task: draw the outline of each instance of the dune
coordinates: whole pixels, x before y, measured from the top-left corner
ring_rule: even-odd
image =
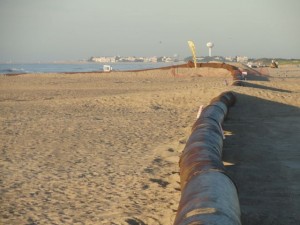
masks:
[[[300,126],[300,69],[296,67],[286,67],[277,69],[268,69],[268,76],[263,76],[259,73],[249,77],[243,86],[230,86],[232,79],[230,72],[221,68],[178,68],[123,72],[63,74],[27,74],[16,76],[0,76],[0,111],[1,181],[0,224],[152,224],[168,225],[174,222],[180,197],[180,186],[178,161],[194,122],[200,105],[206,105],[214,97],[225,91],[234,91],[237,96],[237,104],[230,110],[229,117],[224,124],[226,139],[224,143],[224,160],[228,172],[236,183],[239,190],[243,224],[299,224],[298,212],[300,208],[299,182],[296,178],[300,175],[298,141]]]

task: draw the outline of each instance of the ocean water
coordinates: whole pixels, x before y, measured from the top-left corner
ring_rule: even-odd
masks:
[[[107,65],[109,64],[91,63],[83,63],[63,64],[53,63],[51,64],[0,64],[0,74],[9,74],[32,73],[52,73],[75,72],[84,72],[103,71],[103,65]],[[179,63],[113,63],[108,65],[112,66],[112,70],[116,71],[137,70],[146,69],[157,68],[174,65]]]

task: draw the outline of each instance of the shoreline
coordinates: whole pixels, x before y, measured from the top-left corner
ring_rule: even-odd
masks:
[[[193,68],[193,64],[190,60],[189,62],[181,64],[171,65],[161,67],[157,67],[144,69],[122,70],[112,70],[108,72],[101,70],[89,71],[85,71],[63,72],[41,72],[7,73],[1,73],[0,75],[7,76],[16,76],[28,74],[51,74],[55,73],[60,74],[83,74],[102,73],[106,73],[108,74],[112,72],[125,72],[123,73],[130,72],[139,72],[155,70],[166,70],[170,69],[187,68]],[[224,67],[231,72],[234,70],[246,71],[249,73],[253,73],[253,72],[259,75],[267,75],[265,74],[260,72],[264,70],[267,70],[271,67],[259,67],[255,69],[249,67],[244,64],[240,63],[233,63],[227,62],[229,63],[219,62],[210,62],[206,63],[196,63],[198,64],[198,68],[208,67],[213,68],[219,68],[218,64],[219,65],[225,65],[229,68]],[[280,65],[280,68],[284,69],[285,68],[299,68],[300,66],[300,65],[290,64],[283,64],[285,65]],[[104,63],[85,63],[88,64],[95,64],[104,65]],[[136,62],[132,63],[133,64],[146,64],[144,63]],[[124,63],[117,63],[119,64],[132,64],[130,63],[126,62]],[[63,63],[52,63],[55,64],[65,64]],[[151,64],[156,64],[154,63],[148,63]],[[170,63],[165,63],[168,64]]]

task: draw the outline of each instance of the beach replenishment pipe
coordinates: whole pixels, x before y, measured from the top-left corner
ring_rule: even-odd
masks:
[[[180,163],[181,197],[174,225],[194,225],[198,224],[229,225],[241,225],[240,216],[240,209],[237,191],[236,187],[231,179],[226,174],[222,161],[223,133],[221,125],[228,112],[229,107],[233,106],[236,100],[235,95],[231,92],[225,92],[212,100],[209,105],[204,108],[196,122],[194,123],[191,134],[180,158]]]

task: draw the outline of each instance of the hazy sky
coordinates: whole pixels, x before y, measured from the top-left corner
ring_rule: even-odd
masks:
[[[181,58],[191,55],[187,44],[187,40],[193,40],[196,46],[197,55],[208,55],[206,44],[209,40],[215,43],[213,54],[227,56],[245,55],[251,57],[273,57],[300,58],[300,0],[161,0],[0,0],[0,61],[38,61],[86,59],[92,56],[109,56],[118,55],[125,56],[129,55],[138,56],[158,56],[178,54]]]

